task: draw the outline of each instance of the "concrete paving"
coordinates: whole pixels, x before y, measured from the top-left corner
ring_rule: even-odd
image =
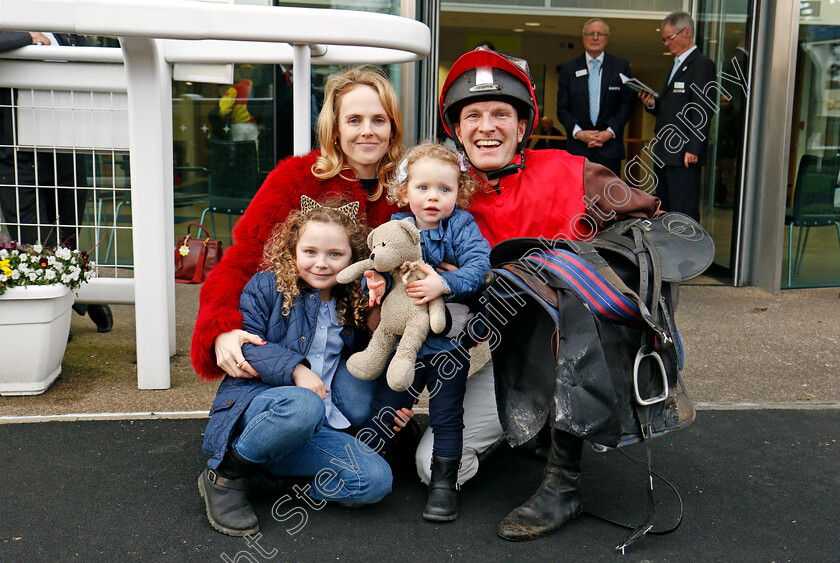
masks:
[[[783,406],[793,408],[840,407],[840,288],[789,290],[775,296],[756,288],[735,288],[718,285],[685,285],[681,289],[677,320],[686,352],[686,366],[683,375],[690,394],[699,407],[736,408],[755,406]],[[179,412],[207,411],[215,393],[216,383],[199,381],[189,362],[189,345],[197,311],[199,286],[177,284],[176,290],[177,322],[177,355],[171,359],[172,386],[169,390],[139,391],[136,384],[136,356],[133,306],[113,306],[115,325],[111,333],[99,334],[89,319],[74,314],[72,324],[73,340],[68,344],[62,374],[43,395],[23,397],[0,397],[0,416],[59,415],[73,413]]]

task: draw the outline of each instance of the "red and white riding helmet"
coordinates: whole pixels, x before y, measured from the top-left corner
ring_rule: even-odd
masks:
[[[524,137],[517,147],[517,152],[521,152],[528,139],[537,126],[539,120],[534,85],[525,60],[506,56],[484,48],[478,48],[463,55],[455,62],[448,73],[440,95],[439,106],[441,117],[446,131],[453,139],[458,147],[462,148],[460,141],[454,133],[453,125],[459,121],[461,108],[468,103],[492,100],[499,100],[509,103],[515,107],[519,118],[528,120]]]

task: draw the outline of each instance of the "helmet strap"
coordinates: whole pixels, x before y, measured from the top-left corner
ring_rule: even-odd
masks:
[[[520,170],[524,170],[526,166],[525,161],[524,146],[520,153],[521,156],[520,163],[511,163],[499,169],[488,171],[482,170],[475,168],[485,174],[488,180],[492,180],[513,174]]]

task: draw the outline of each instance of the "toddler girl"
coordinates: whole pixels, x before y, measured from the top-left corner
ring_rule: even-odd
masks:
[[[283,225],[278,226],[264,249],[264,268],[249,280],[239,301],[245,330],[263,338],[263,345],[244,344],[244,358],[259,372],[259,378],[226,376],[218,389],[205,435],[204,449],[211,457],[198,482],[211,525],[222,533],[238,536],[256,533],[260,527],[247,497],[249,479],[264,471],[277,476],[315,477],[303,490],[315,504],[337,500],[345,504],[376,503],[390,491],[393,476],[385,461],[342,429],[363,424],[368,418],[376,383],[357,380],[345,368],[345,358],[364,343],[359,341],[367,302],[358,284],[337,285],[336,273],[367,255],[365,229],[357,223],[358,201],[339,208],[322,206],[303,195],[300,212],[293,212]]]
[[[466,206],[474,189],[474,184],[454,153],[439,144],[427,142],[410,149],[403,162],[404,173],[389,189],[388,199],[400,206],[408,206],[411,211],[394,214],[391,219],[412,221],[421,232],[422,259],[431,266],[422,268],[428,277],[408,284],[406,291],[420,305],[442,295],[447,302],[466,303],[477,299],[484,287],[483,276],[490,268],[489,256],[490,248],[471,215],[459,207]],[[393,434],[382,419],[390,420],[394,413],[411,406],[424,387],[428,387],[430,394],[429,404],[430,424],[434,434],[434,441],[428,501],[423,513],[425,519],[435,521],[450,521],[457,518],[457,475],[462,452],[463,400],[469,365],[469,354],[457,339],[430,334],[418,354],[413,386],[404,392],[395,392],[382,383],[373,406],[374,419],[359,434],[360,438],[377,449],[382,447]],[[443,262],[458,268],[440,273],[435,270]],[[382,289],[371,290],[372,301],[381,298]]]

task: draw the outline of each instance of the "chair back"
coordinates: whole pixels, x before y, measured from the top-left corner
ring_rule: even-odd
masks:
[[[257,147],[255,141],[231,141],[208,139],[207,144],[209,160],[209,205],[214,213],[243,214],[262,182],[258,164]]]
[[[834,205],[835,191],[838,187],[838,176],[840,172],[840,157],[820,157],[812,155],[803,155],[798,169],[793,199],[792,218],[792,224],[799,226],[822,226],[833,225],[840,216],[840,210],[836,209]]]

